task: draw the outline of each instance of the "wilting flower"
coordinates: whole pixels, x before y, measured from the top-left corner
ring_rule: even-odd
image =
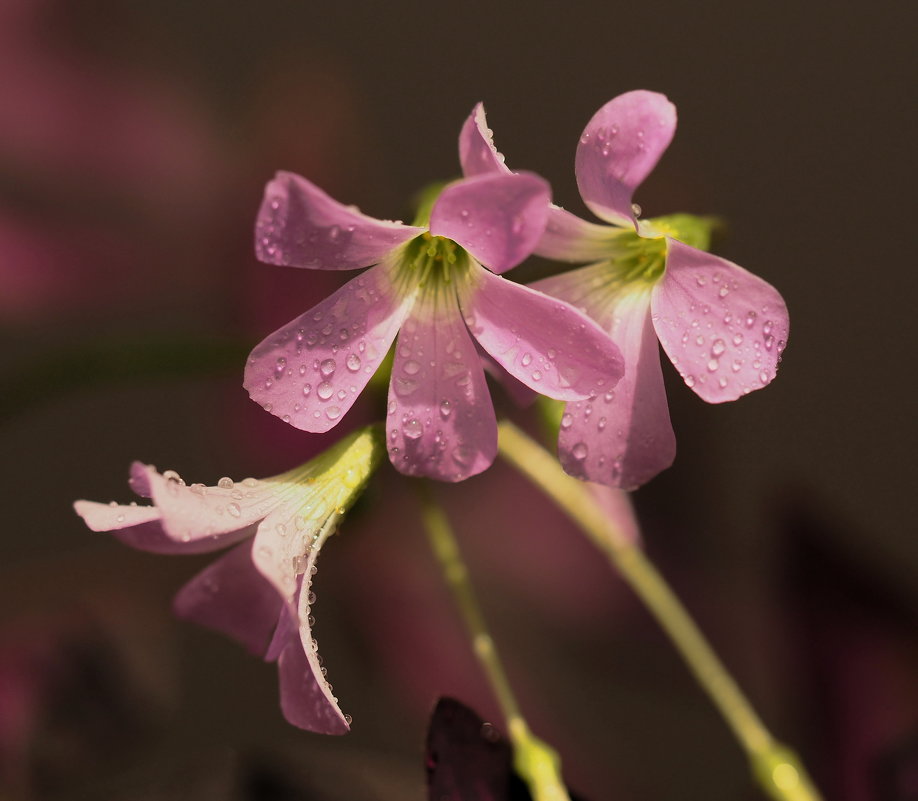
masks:
[[[631,196],[670,144],[676,125],[676,109],[662,94],[633,90],[603,105],[586,126],[577,149],[575,167],[580,194],[588,207],[611,226],[596,225],[552,206],[545,233],[534,252],[550,258],[593,264],[533,284],[536,288],[583,309],[612,335],[625,357],[625,375],[617,385],[587,400],[569,403],[561,422],[559,452],[566,471],[574,475],[624,488],[637,487],[671,464],[675,454],[675,437],[671,426],[659,358],[657,338],[689,387],[706,402],[717,403],[735,399],[772,381],[788,336],[788,313],[780,294],[769,284],[735,264],[704,251],[709,239],[709,223],[684,214],[639,221]],[[462,131],[459,148],[466,175],[505,174],[509,171],[494,146],[480,105]]]
[[[398,335],[388,396],[387,445],[391,462],[403,473],[457,482],[489,467],[496,455],[496,420],[475,341],[506,370],[531,389],[560,400],[581,400],[613,387],[623,372],[620,351],[596,323],[566,303],[499,277],[529,255],[544,231],[550,197],[548,183],[532,173],[485,175],[463,179],[446,187],[431,205],[428,224],[412,226],[370,218],[352,207],[340,205],[306,179],[282,172],[267,186],[256,228],[256,255],[267,263],[327,270],[347,270],[376,264],[312,309],[268,337],[253,350],[246,369],[245,385],[253,399],[294,427],[313,432],[326,432],[346,414]]]
[[[278,476],[261,480],[247,478],[238,483],[223,477],[216,486],[186,485],[173,470],[160,474],[151,466],[134,463],[129,484],[139,496],[151,498],[154,506],[123,505],[76,501],[75,509],[93,531],[111,531],[119,540],[139,549],[162,554],[195,554],[235,546],[188,583],[175,598],[176,613],[234,637],[255,654],[278,663],[281,707],[286,720],[299,727],[331,735],[348,731],[350,721],[342,713],[324,675],[311,632],[312,581],[320,548],[333,532],[382,457],[381,432],[371,428],[355,432],[303,466]]]

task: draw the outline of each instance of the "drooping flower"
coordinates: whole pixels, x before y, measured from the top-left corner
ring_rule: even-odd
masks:
[[[529,173],[471,176],[447,186],[433,203],[427,220],[413,226],[373,219],[335,201],[306,179],[281,172],[268,184],[256,227],[256,255],[271,264],[330,270],[356,269],[374,265],[312,309],[266,338],[250,355],[244,383],[252,398],[293,426],[311,432],[326,432],[344,416],[381,362],[398,333],[388,397],[386,445],[393,465],[403,473],[456,482],[487,469],[496,455],[496,421],[476,343],[512,375],[533,390],[561,400],[584,399],[614,386],[624,370],[618,348],[596,323],[570,305],[499,277],[528,256],[544,231],[550,199],[548,183]]]
[[[105,504],[77,500],[74,508],[92,530],[109,532],[133,548],[163,554],[197,554],[233,547],[178,591],[174,606],[178,615],[223,632],[239,641],[253,653],[278,664],[281,708],[287,721],[302,728],[326,734],[342,734],[349,730],[349,720],[341,711],[323,672],[311,630],[311,607],[315,599],[311,586],[320,549],[359,494],[382,455],[382,431],[370,427],[353,433],[305,465],[278,476],[260,480],[249,478],[237,483],[225,477],[216,486],[188,485],[173,471],[160,472],[139,462],[132,465],[130,484],[137,495],[152,499],[153,506]]]
[[[767,384],[774,378],[788,335],[788,313],[782,297],[772,286],[735,264],[706,252],[711,224],[700,218],[682,214],[639,221],[632,194],[657,163],[673,137],[676,124],[676,108],[661,94],[640,90],[620,95],[602,107],[587,124],[578,144],[574,169],[583,202],[609,226],[588,222],[552,205],[545,233],[534,250],[541,256],[572,262],[591,262],[588,266],[534,283],[533,287],[580,307],[612,335],[625,357],[625,374],[619,384],[587,400],[568,403],[560,425],[559,454],[566,471],[578,477],[629,489],[639,486],[673,463],[675,444],[663,382],[657,339],[689,387],[707,403],[731,401]],[[463,129],[460,139],[461,159],[466,175],[505,174],[509,171],[494,146],[480,105]]]

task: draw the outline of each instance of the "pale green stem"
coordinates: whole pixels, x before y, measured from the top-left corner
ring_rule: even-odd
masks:
[[[725,719],[748,756],[756,780],[772,797],[781,801],[820,801],[820,796],[799,759],[791,750],[773,738],[674,593],[641,549],[632,542],[604,512],[585,483],[566,474],[552,455],[510,422],[504,421],[499,424],[499,450],[502,457],[532,481],[564,511],[605,555],[641,599],[670,638],[689,668]]]
[[[526,782],[535,801],[571,801],[561,777],[559,756],[552,748],[532,734],[522,715],[473,589],[456,539],[444,511],[434,500],[427,486],[418,482],[422,521],[432,550],[437,559],[472,642],[474,651],[504,716],[514,753],[514,768]]]

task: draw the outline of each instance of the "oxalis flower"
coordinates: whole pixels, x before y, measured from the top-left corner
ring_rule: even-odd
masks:
[[[135,462],[131,469],[130,486],[139,496],[152,499],[153,506],[103,504],[82,500],[75,503],[76,511],[92,530],[110,532],[121,541],[141,550],[165,554],[197,554],[235,546],[197,576],[178,593],[174,605],[177,614],[223,632],[241,642],[251,652],[278,665],[281,707],[286,720],[299,727],[328,735],[348,732],[350,719],[342,713],[325,675],[312,633],[311,605],[316,601],[311,585],[319,552],[365,484],[382,455],[382,430],[370,428],[353,433],[308,463],[282,475],[261,480],[247,478],[238,483],[223,477],[216,486],[187,485],[173,470],[160,474],[153,467]]]
[[[676,124],[676,109],[662,94],[636,90],[613,99],[596,113],[583,131],[576,153],[576,177],[584,203],[609,226],[587,222],[553,205],[546,228],[535,252],[548,258],[592,264],[533,284],[538,289],[580,307],[612,335],[625,357],[625,375],[615,388],[567,405],[560,424],[559,451],[565,470],[575,476],[628,489],[634,489],[671,464],[675,456],[675,442],[664,389],[657,339],[687,385],[702,399],[711,403],[730,401],[768,384],[774,378],[788,335],[788,314],[782,297],[771,285],[731,262],[704,251],[709,244],[710,222],[684,214],[639,221],[639,209],[631,204],[633,193],[659,160],[672,139]],[[505,174],[509,171],[494,146],[480,105],[462,131],[460,150],[466,175]]]
[[[507,371],[532,390],[560,400],[582,400],[614,386],[624,371],[620,352],[600,326],[570,305],[499,277],[527,257],[544,232],[550,198],[548,183],[531,173],[472,176],[445,187],[416,226],[377,220],[336,202],[303,177],[281,172],[268,184],[256,227],[256,255],[267,263],[317,269],[346,270],[374,265],[312,309],[269,336],[251,352],[244,383],[252,398],[293,426],[311,432],[326,432],[342,418],[382,361],[398,332],[388,398],[386,443],[392,464],[403,473],[456,482],[487,469],[496,455],[496,421],[478,351],[472,338]]]

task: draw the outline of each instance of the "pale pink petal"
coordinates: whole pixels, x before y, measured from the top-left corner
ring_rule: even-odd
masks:
[[[263,201],[256,220],[255,239],[256,257],[269,264],[330,270],[358,269],[377,263],[397,246],[422,233],[424,229],[393,222],[378,220],[363,214],[354,207],[340,204],[306,179],[288,172],[278,172],[275,178],[267,184]]]
[[[581,195],[587,206],[600,218],[618,225],[637,225],[632,208],[633,193],[655,166],[671,141],[676,128],[676,109],[664,95],[643,90],[637,90],[620,95],[601,107],[586,125],[576,152],[575,170]]]
[[[565,471],[577,477],[623,489],[635,489],[671,465],[675,457],[676,443],[670,420],[660,363],[659,348],[649,313],[649,291],[622,296],[615,310],[615,322],[610,330],[624,357],[625,374],[615,388],[588,400],[568,404],[562,417],[559,438],[559,456]]]
[[[568,304],[524,286],[510,282],[473,264],[468,279],[460,288],[460,303],[468,326],[482,347],[509,373],[536,392],[561,400],[581,400],[612,389],[621,377],[624,369],[620,352],[609,336],[591,319]]]
[[[674,240],[669,240],[665,275],[653,290],[651,305],[655,329],[665,351],[689,387],[704,400],[711,403],[730,401],[768,384],[774,377],[788,337],[789,323],[787,310],[781,295],[768,283],[735,264]]]
[[[353,279],[318,305],[266,338],[252,351],[245,370],[244,385],[253,399],[273,414],[301,430],[320,433],[330,430],[350,408],[385,356],[412,302],[412,292],[402,290],[391,274],[394,268],[387,263],[373,268]]]
[[[532,173],[513,173],[509,174],[485,174],[461,180],[445,188],[433,206],[430,223],[430,234],[452,239],[495,273],[502,273],[516,266],[531,254],[545,230],[550,200],[550,187],[544,179]]]
[[[159,474],[153,467],[147,466],[147,479],[152,499],[160,514],[164,532],[171,538],[188,546],[184,552],[200,552],[228,546],[252,534],[253,526],[264,517],[268,491],[267,483],[250,479],[237,483],[228,478],[221,479],[217,487],[200,484],[187,485],[174,473]]]
[[[151,492],[148,479],[147,466],[139,461],[134,461],[130,469],[129,486],[139,496],[145,498],[150,498]]]
[[[454,284],[434,288],[420,295],[413,311],[399,334],[390,384],[387,423],[387,445],[391,462],[400,472],[448,481],[459,481],[485,470],[495,459],[497,444],[496,420],[480,359],[460,314]]]
[[[623,229],[587,222],[559,207],[551,205],[545,230],[534,252],[546,258],[570,262],[593,262],[608,257],[616,239],[620,235]]]
[[[504,157],[499,153],[494,145],[491,131],[487,126],[483,103],[478,103],[464,124],[459,137],[459,154],[463,172],[466,177],[490,173],[508,174],[510,170],[504,163]]]
[[[255,568],[251,558],[251,543],[242,543],[211,564],[184,586],[175,597],[173,608],[178,616],[221,632],[237,640],[254,654],[263,657],[278,623],[282,602],[275,589]]]
[[[110,532],[115,538],[136,549],[159,554],[188,554],[205,553],[224,548],[252,535],[255,529],[254,524],[210,536],[185,539],[172,537],[163,527],[161,511],[154,506],[141,506],[105,504],[81,500],[74,503],[74,508],[91,530],[99,532]]]
[[[299,625],[285,607],[269,652],[277,651],[281,706],[285,718],[292,724],[304,729],[325,734],[343,734],[349,731],[349,725],[340,709],[322,670],[318,655],[318,647],[311,634],[311,604],[314,599],[305,580],[297,599]]]
[[[622,490],[594,483],[587,483],[586,486],[609,520],[623,537],[626,542],[632,545],[640,545],[642,541],[640,529],[629,493]]]
[[[309,731],[330,735],[344,735],[350,730],[349,725],[322,678],[320,665],[310,662],[316,658],[311,652],[307,655],[301,642],[292,639],[281,652],[278,661],[280,692],[280,703],[283,715],[290,724]]]

